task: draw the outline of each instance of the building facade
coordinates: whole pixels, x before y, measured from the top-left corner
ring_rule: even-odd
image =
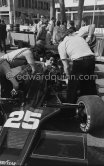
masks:
[[[41,14],[42,15],[46,16],[46,18],[49,18],[50,12],[50,1],[48,0],[0,0],[0,18],[6,20],[4,21],[8,24],[14,24],[12,23],[20,24],[21,22],[28,23],[31,19],[32,22],[35,18],[39,18]],[[27,19],[27,22],[26,21]]]
[[[96,27],[104,27],[104,20],[103,22],[104,18],[104,0],[85,0],[84,3],[83,17],[87,17],[90,24],[91,23],[92,23],[93,18],[94,20],[95,25],[96,23]],[[65,1],[65,5],[67,20],[75,20],[77,24],[77,20],[78,6],[79,0],[63,0]],[[60,14],[60,6],[58,2],[55,4],[56,12],[56,18],[59,19],[60,19],[61,15]]]

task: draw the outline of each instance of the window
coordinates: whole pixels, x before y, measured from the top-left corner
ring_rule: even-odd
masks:
[[[29,7],[30,9],[32,5],[31,4],[31,0],[27,0],[29,1]]]
[[[41,0],[40,4],[40,8],[43,9],[43,2]]]
[[[41,9],[41,5],[40,7],[41,3],[40,0],[39,2],[38,0],[38,9]]]
[[[46,8],[48,11],[48,3],[46,3]]]
[[[44,2],[44,10],[46,10],[46,2]]]
[[[35,0],[35,7],[37,10],[37,0]]]
[[[16,17],[21,17],[21,12],[16,11]]]
[[[35,5],[34,0],[32,0],[32,7],[34,10]]]
[[[29,4],[28,2],[30,1],[26,0],[25,1],[25,7],[28,8]]]
[[[49,3],[48,2],[44,2],[44,10],[49,10]]]
[[[18,8],[21,8],[21,0],[18,0]]]
[[[22,7],[24,7],[24,0],[22,0]]]
[[[80,0],[73,0],[73,3],[76,3]]]
[[[3,6],[7,6],[7,0],[2,0],[2,4]]]
[[[0,6],[2,6],[2,0],[0,0]]]

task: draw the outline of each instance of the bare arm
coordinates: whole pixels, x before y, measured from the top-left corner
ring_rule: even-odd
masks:
[[[36,40],[39,40],[41,36],[42,32],[42,28],[39,28],[39,30],[36,37]]]
[[[0,63],[1,67],[0,68],[3,75],[5,75],[8,80],[12,83],[13,87],[13,88],[17,90],[19,85],[18,84],[18,83],[13,75],[13,74],[10,67],[8,62],[7,61],[3,61],[1,65]]]
[[[94,34],[95,28],[95,24],[91,24],[89,27],[89,32],[88,36],[92,36],[90,35]]]
[[[67,78],[69,78],[71,67],[70,69],[69,61],[67,59],[63,59],[65,60],[62,60],[63,65],[65,74],[66,74]]]
[[[34,64],[34,59],[33,54],[31,50],[29,50],[25,51],[26,52],[22,55],[26,58],[27,63],[30,64],[30,65],[32,69],[32,73],[34,73],[35,69]]]
[[[95,28],[95,24],[91,24],[90,26],[89,24],[89,28],[88,37],[86,38],[86,42],[89,42],[91,38],[92,34],[94,34]]]

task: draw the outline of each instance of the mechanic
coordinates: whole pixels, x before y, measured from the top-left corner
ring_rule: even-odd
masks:
[[[52,53],[47,53],[43,59],[43,62],[39,61],[35,61],[34,65],[35,63],[35,73],[42,73],[46,71],[47,69],[50,70],[55,67],[54,63],[55,65],[55,59],[54,55],[50,54]]]
[[[94,77],[95,61],[95,57],[93,53],[90,48],[86,42],[82,37],[75,35],[74,28],[73,31],[71,29],[70,35],[65,37],[63,41],[59,44],[58,48],[59,54],[63,64],[64,70],[65,73],[68,79],[68,88],[67,99],[69,103],[75,103],[77,99],[77,91],[80,87],[80,95],[92,95],[96,94],[96,91],[95,80],[90,77],[92,74]]]
[[[50,54],[47,54],[45,58],[44,57],[44,62],[39,61],[35,61],[35,72],[34,74],[36,79],[34,79],[30,80],[29,84],[29,88],[31,85],[31,87],[28,92],[27,96],[29,97],[27,98],[30,98],[34,96],[34,103],[33,103],[32,107],[34,107],[34,104],[36,107],[36,103],[41,101],[40,97],[41,98],[44,95],[45,91],[46,89],[47,91],[47,82],[48,80],[50,85],[50,76],[49,74],[54,67],[54,55]],[[34,90],[35,91],[35,96],[34,94]],[[38,92],[38,95],[36,95],[37,94]]]
[[[27,63],[31,66],[32,72],[33,73],[35,72],[34,61],[34,56],[32,50],[29,48],[20,48],[22,49],[18,49],[6,54],[5,54],[1,57],[0,58],[1,67],[0,68],[0,72],[2,76],[6,76],[7,79],[12,83],[13,89],[11,92],[13,96],[14,95],[17,94],[17,91],[19,87],[19,83],[16,80],[12,73],[11,68],[15,68],[16,67],[21,66]]]
[[[27,63],[30,64],[32,71],[33,74],[35,70],[34,65],[34,59],[33,54],[30,48],[21,48],[19,49],[18,49],[6,54],[1,57],[0,56],[0,60],[5,60],[9,63],[11,68],[15,68],[16,67],[21,66]]]

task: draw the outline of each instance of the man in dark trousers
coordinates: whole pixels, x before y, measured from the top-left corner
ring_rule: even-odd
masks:
[[[95,65],[95,58],[94,54],[91,50],[87,43],[82,37],[75,35],[74,31],[72,31],[69,36],[66,36],[63,41],[59,44],[58,48],[59,54],[63,64],[64,70],[65,73],[68,79],[68,93],[67,98],[69,103],[75,103],[77,100],[77,91],[80,87],[80,95],[95,95],[97,94],[96,89],[94,73]]]
[[[7,36],[6,25],[4,21],[5,20],[2,20],[1,25],[1,32],[2,32],[0,36],[1,40],[1,52],[3,50],[5,54],[6,52],[6,40]],[[3,47],[2,48],[2,46],[3,46]]]

